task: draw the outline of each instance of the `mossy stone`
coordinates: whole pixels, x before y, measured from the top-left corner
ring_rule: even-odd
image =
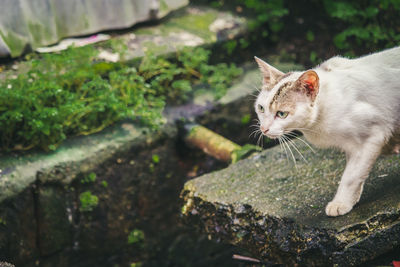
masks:
[[[400,244],[400,159],[398,155],[380,157],[371,172],[360,201],[349,214],[333,218],[325,216],[324,206],[333,198],[345,164],[345,155],[333,150],[316,150],[315,154],[300,141],[295,143],[308,162],[295,153],[296,167],[279,146],[237,163],[224,170],[205,175],[186,183],[183,194],[185,201],[184,214],[189,220],[193,220],[204,227],[206,232],[217,238],[222,238],[252,252],[255,257],[287,264],[296,264],[315,266],[339,264],[339,266],[355,265],[372,259],[392,249]]]

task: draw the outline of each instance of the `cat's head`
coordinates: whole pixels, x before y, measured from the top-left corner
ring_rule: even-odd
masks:
[[[312,70],[301,72],[283,73],[260,59],[256,57],[255,59],[259,66],[263,77],[263,85],[255,103],[255,110],[258,116],[259,120],[260,129],[263,134],[273,139],[281,136],[296,129],[300,130],[305,128],[311,119],[315,101],[319,91],[319,78],[316,72]]]

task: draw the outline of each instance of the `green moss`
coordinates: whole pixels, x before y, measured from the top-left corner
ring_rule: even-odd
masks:
[[[168,4],[164,1],[166,0],[161,0],[160,3],[160,10],[161,12],[165,12],[169,11],[169,9]]]
[[[147,42],[145,42],[142,44],[144,48],[143,50],[147,53],[158,55],[163,53],[163,52],[167,50],[167,45],[158,45],[153,42],[149,41]]]
[[[26,45],[26,41],[22,38],[15,34],[11,32],[8,32],[5,36],[3,32],[0,32],[0,34],[3,40],[6,44],[10,50],[11,56],[14,57],[19,56],[23,52]]]
[[[48,27],[42,25],[38,23],[28,22],[28,26],[29,32],[30,32],[33,39],[33,45],[34,47],[39,46],[45,42],[42,41],[48,41],[44,43],[46,43],[53,40],[53,36],[50,29],[50,25],[46,26]]]
[[[102,181],[101,184],[104,188],[107,188],[108,186],[108,182],[106,181]]]
[[[145,238],[143,230],[135,229],[129,233],[128,238],[128,244],[138,244],[143,243],[143,242]]]
[[[153,163],[158,164],[160,160],[160,157],[156,154],[155,153],[152,157],[152,159]]]
[[[151,35],[155,33],[155,32],[156,31],[151,28],[140,28],[138,29],[137,29],[133,32],[137,35]]]
[[[92,183],[96,181],[96,177],[97,177],[95,173],[91,172],[93,173],[90,173],[87,175],[82,179],[81,178],[81,183]]]
[[[166,32],[179,31],[183,29],[189,32],[198,36],[207,41],[215,41],[216,39],[215,33],[214,33],[209,30],[209,26],[215,21],[218,15],[216,11],[208,11],[203,13],[197,14],[185,14],[179,17],[173,18],[164,24],[160,31]]]
[[[61,17],[57,16],[55,16],[56,27],[57,31],[57,35],[59,38],[63,38],[69,36],[70,36],[71,32],[70,27],[65,21],[61,20]],[[89,28],[89,21],[87,16],[83,13],[81,13],[79,17],[79,21],[78,22],[74,21],[75,26],[76,24],[75,28],[79,29],[85,29]]]
[[[98,197],[94,195],[89,191],[86,191],[80,194],[80,211],[84,212],[88,212],[93,210],[98,204]]]
[[[200,48],[183,48],[174,59],[157,56],[156,49],[163,50],[163,47],[152,47],[136,68],[120,63],[113,64],[97,61],[98,50],[91,46],[81,48],[71,48],[59,54],[48,54],[36,57],[29,62],[32,68],[29,72],[20,74],[17,78],[7,79],[0,82],[0,128],[4,129],[0,134],[0,144],[4,150],[25,150],[37,147],[54,151],[63,140],[72,135],[86,135],[97,132],[114,123],[123,119],[131,119],[152,129],[156,129],[164,123],[161,112],[166,103],[182,103],[193,94],[192,86],[201,83],[209,86],[217,99],[222,97],[234,78],[240,74],[241,70],[232,65],[223,64],[209,65],[210,51]]]
[[[158,35],[160,34],[165,36],[171,33],[178,33],[186,31],[206,40],[209,41],[215,40],[215,34],[208,29],[211,23],[215,21],[219,14],[215,10],[200,11],[200,14],[188,14],[186,10],[182,10],[177,12],[176,16],[173,17],[157,27],[149,27],[137,29],[134,33],[138,35]]]

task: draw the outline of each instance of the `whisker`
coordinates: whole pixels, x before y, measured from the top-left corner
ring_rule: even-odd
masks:
[[[301,138],[291,133],[288,133],[288,135],[295,138],[300,141],[304,144],[314,153],[316,153],[314,149],[312,148],[310,144]]]
[[[296,160],[292,151],[290,147],[287,143],[286,141],[287,139],[288,138],[283,135],[282,136],[283,140],[284,140],[283,144],[286,145],[291,155],[296,169],[297,169],[297,165]]]
[[[261,135],[261,130],[257,129],[255,130],[251,133],[250,133],[249,137],[251,137],[253,134],[255,138],[257,134],[260,133]]]
[[[259,86],[257,86],[253,84],[252,87],[258,91],[259,92],[261,92],[262,88]]]
[[[264,149],[263,144],[264,146],[264,138],[263,140],[264,136],[265,135],[261,134],[261,148]]]
[[[251,96],[255,98],[259,98],[257,97],[259,96],[252,93],[250,93],[249,96]]]
[[[247,85],[246,83],[246,86],[253,87],[256,91],[260,92],[262,88],[261,89],[261,85],[259,82],[258,85],[252,83],[248,83]]]
[[[287,140],[289,144],[293,145],[292,146],[297,152],[306,163],[308,163],[308,162],[303,155],[299,150],[295,144],[292,140],[288,138]]]
[[[257,146],[260,146],[260,140],[262,137],[262,133],[260,133],[260,135],[257,141]]]
[[[282,150],[282,147],[284,152],[285,152],[286,156],[286,159],[289,163],[289,157],[287,151],[285,147],[282,143],[283,143],[283,139],[282,141],[281,137],[278,137],[279,142]]]

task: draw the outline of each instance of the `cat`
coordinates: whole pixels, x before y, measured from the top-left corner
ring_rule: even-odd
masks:
[[[394,151],[398,153],[400,148],[400,47],[397,47],[354,59],[337,56],[327,60],[315,68],[301,72],[290,72],[285,74],[262,60],[255,57],[263,77],[262,87],[255,103],[255,108],[259,121],[259,129],[263,135],[275,139],[294,130],[300,131],[311,144],[323,148],[334,147],[344,152],[346,156],[346,166],[335,196],[326,206],[325,211],[328,216],[337,216],[347,214],[359,200],[362,192],[364,183],[377,158],[381,153],[385,145],[390,144]]]

